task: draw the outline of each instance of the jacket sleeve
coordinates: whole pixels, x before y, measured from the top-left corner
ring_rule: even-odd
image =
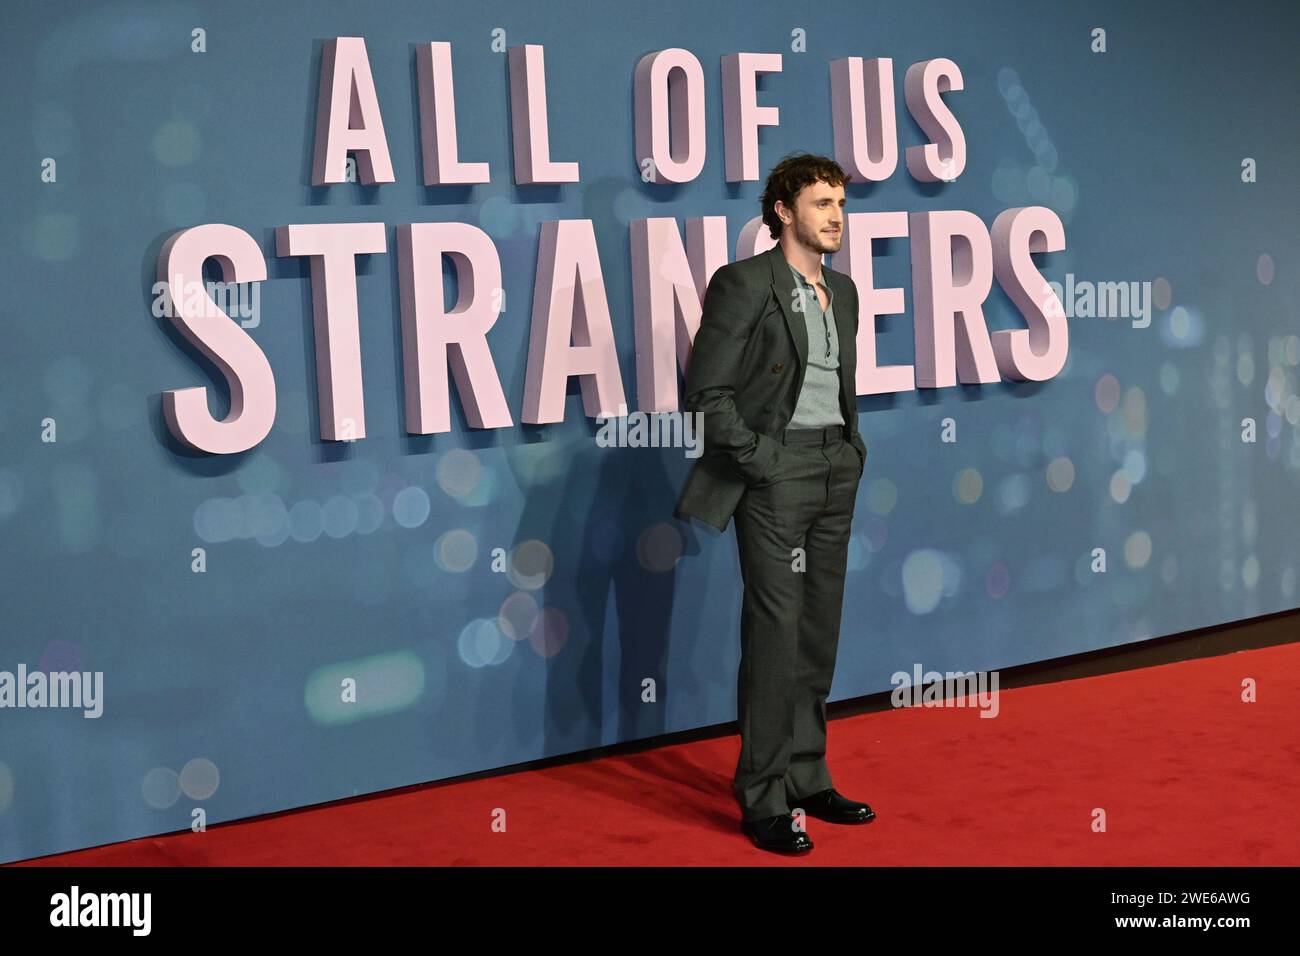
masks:
[[[685,382],[684,406],[687,411],[702,413],[705,453],[723,453],[730,459],[736,471],[748,485],[758,481],[765,472],[779,444],[772,438],[749,427],[737,410],[733,397],[742,368],[742,358],[758,318],[766,290],[743,282],[733,264],[717,269],[705,292],[701,323],[694,340]]]

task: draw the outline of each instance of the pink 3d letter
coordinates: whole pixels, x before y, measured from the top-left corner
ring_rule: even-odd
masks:
[[[219,261],[224,283],[263,281],[268,277],[264,258],[255,240],[245,231],[226,224],[207,224],[179,231],[166,240],[160,252],[157,267],[158,282],[165,282],[171,303],[170,318],[187,340],[218,367],[228,382],[231,400],[228,418],[214,421],[208,408],[206,387],[195,387],[163,391],[162,403],[165,420],[173,437],[191,449],[217,454],[230,454],[247,451],[267,436],[275,419],[276,395],[273,372],[265,355],[249,335],[207,296],[202,279],[204,262],[211,256]]]
[[[639,219],[631,223],[631,252],[638,410],[650,413],[677,411],[679,406],[677,369],[686,370],[692,344],[701,322],[703,294],[713,273],[727,262],[727,233],[725,216],[712,216],[687,220],[685,248],[674,218]]]
[[[992,383],[1000,380],[982,309],[992,283],[992,256],[988,231],[977,216],[964,210],[910,214],[916,356],[916,385],[928,388],[955,386],[954,367],[964,383]],[[959,313],[962,318],[959,335],[956,318]]]
[[[276,229],[277,256],[309,256],[310,263],[321,440],[354,440],[366,437],[361,367],[355,255],[386,252],[384,223],[285,225]]]
[[[458,160],[458,149],[452,63],[450,42],[426,43],[417,49],[421,142],[425,185],[485,183],[490,181],[489,164],[485,162],[463,163]]]
[[[957,120],[939,94],[963,89],[962,75],[956,64],[948,58],[938,58],[912,64],[905,76],[905,97],[909,111],[931,142],[923,146],[909,147],[906,151],[906,165],[913,178],[921,182],[953,181],[964,171],[966,152],[964,134]]]
[[[697,178],[704,165],[706,154],[706,118],[703,70],[697,58],[686,50],[675,48],[645,55],[638,63],[634,78],[636,161],[643,180],[650,182],[685,183]]]
[[[317,107],[317,121],[312,184],[319,185],[345,182],[346,155],[350,151],[358,153],[357,165],[360,181],[366,184],[395,182],[376,92],[368,61],[364,39],[359,37],[340,37],[324,43]]]
[[[517,184],[537,184],[579,182],[579,167],[577,162],[552,162],[549,157],[549,134],[543,50],[542,45],[531,44],[509,48],[508,64],[515,179]]]
[[[1030,254],[1061,251],[1066,247],[1063,224],[1055,212],[1043,206],[1008,208],[996,218],[991,231],[995,274],[999,283],[1024,316],[1029,329],[996,331],[992,335],[993,347],[1002,377],[1014,380],[1044,381],[1053,377],[1064,367],[1068,352],[1068,325],[1063,307],[1055,292],[1036,269]]]
[[[897,166],[898,149],[891,59],[874,59],[864,62],[861,57],[848,57],[831,62],[832,113],[835,159],[853,180],[883,181],[893,174]]]
[[[398,244],[405,404],[408,434],[428,434],[450,430],[449,387],[447,369],[450,364],[469,425],[476,428],[498,428],[513,425],[486,337],[504,308],[500,260],[489,236],[479,228],[462,222],[404,224],[398,227]],[[457,270],[458,299],[451,313],[444,311],[442,255],[449,257]]]
[[[769,250],[778,244],[779,240],[771,237],[770,229],[763,221],[761,215],[752,218],[743,225],[737,239],[735,254],[735,260],[748,258]]]
[[[779,108],[757,106],[757,74],[782,72],[782,58],[780,54],[737,53],[722,57],[723,110],[724,116],[725,173],[727,181],[757,180],[759,176],[758,129],[760,125],[778,126]]]
[[[525,384],[523,422],[537,424],[563,421],[567,380],[572,376],[579,376],[586,416],[606,418],[626,415],[626,403],[600,263],[591,219],[546,221],[541,226]]]
[[[910,391],[915,388],[914,367],[910,365],[879,366],[877,362],[876,321],[877,316],[901,314],[905,311],[904,290],[898,287],[879,289],[874,286],[873,239],[906,237],[909,231],[906,212],[881,212],[877,213],[849,213],[841,251],[832,257],[832,267],[852,276],[859,294],[859,322],[857,348],[856,394],[878,394]]]

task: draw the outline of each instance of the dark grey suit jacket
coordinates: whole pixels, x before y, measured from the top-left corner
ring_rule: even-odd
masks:
[[[685,379],[683,410],[703,413],[703,454],[696,461],[676,505],[674,515],[685,520],[692,515],[724,532],[747,486],[763,479],[780,444],[780,437],[792,417],[804,381],[808,351],[805,315],[794,310],[795,282],[779,244],[764,253],[720,267],[711,278],[705,294],[701,323],[694,341]],[[833,312],[840,345],[841,407],[852,443],[866,463],[867,449],[858,431],[855,381],[859,299],[851,277],[823,265],[823,278],[833,295]]]

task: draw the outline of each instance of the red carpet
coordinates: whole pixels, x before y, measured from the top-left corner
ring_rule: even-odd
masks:
[[[25,865],[958,865],[1209,866],[1300,865],[1300,645],[1293,644],[1091,678],[1001,691],[997,718],[980,718],[976,708],[897,709],[836,720],[830,724],[829,759],[837,790],[873,804],[879,819],[858,828],[808,820],[814,851],[791,860],[755,849],[741,833],[729,783],[740,743],[736,735],[624,756],[454,784],[435,784],[164,837],[144,839],[29,861]],[[1241,701],[1243,679],[1256,681],[1258,702]],[[493,809],[506,810],[506,833],[492,832]],[[1106,811],[1106,833],[1091,830],[1094,808]]]

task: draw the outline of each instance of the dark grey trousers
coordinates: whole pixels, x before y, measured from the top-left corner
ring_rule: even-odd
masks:
[[[732,786],[745,820],[755,820],[791,812],[800,799],[833,786],[825,758],[826,728],[825,701],[830,691],[838,644],[848,545],[862,464],[856,449],[831,429],[829,434],[820,430],[787,430],[764,478],[746,489],[734,515],[744,590],[741,624],[741,657],[738,676],[738,717],[742,747]]]

